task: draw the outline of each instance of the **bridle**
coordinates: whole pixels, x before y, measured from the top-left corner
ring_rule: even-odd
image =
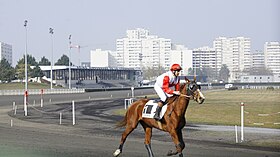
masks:
[[[189,85],[191,84],[188,84],[187,91],[187,95],[185,94],[180,94],[180,96],[183,96],[190,99],[190,98],[194,97],[194,92],[191,90],[190,89]]]

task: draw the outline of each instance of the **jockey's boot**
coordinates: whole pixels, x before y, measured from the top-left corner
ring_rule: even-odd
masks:
[[[158,105],[155,112],[154,119],[158,121],[160,120],[160,114],[163,104],[163,103],[164,102],[160,101],[159,100]]]

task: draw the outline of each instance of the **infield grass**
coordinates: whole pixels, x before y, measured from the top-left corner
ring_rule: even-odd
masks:
[[[244,109],[244,116],[245,126],[272,128],[280,128],[280,90],[268,90],[264,89],[260,90],[250,89],[238,89],[240,90],[230,91],[226,90],[218,91],[209,91],[204,94],[206,98],[205,102],[201,105],[193,101],[191,101],[187,110],[186,118],[189,123],[217,124],[220,125],[240,125],[241,106],[240,108],[241,101],[245,104]]]
[[[229,125],[233,126],[236,125],[241,126],[240,120],[241,110],[240,104],[242,101],[245,105],[244,109],[245,113],[244,114],[245,126],[258,127],[271,128],[275,128],[280,129],[280,90],[252,89],[240,89],[238,90],[230,91],[226,90],[212,91],[202,91],[206,98],[203,104],[199,104],[191,100],[189,105],[187,111],[186,115],[187,123],[206,124],[221,125]],[[125,111],[126,110],[123,109],[115,111],[116,114],[124,115]]]

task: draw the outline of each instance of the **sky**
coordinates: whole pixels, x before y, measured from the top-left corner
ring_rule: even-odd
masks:
[[[251,51],[259,50],[263,50],[264,43],[268,41],[280,41],[280,0],[136,0],[43,0],[0,0],[0,41],[13,45],[13,66],[17,65],[17,61],[23,57],[25,50],[26,36],[26,32],[23,21],[27,20],[27,53],[32,55],[39,62],[43,56],[51,60],[52,44],[53,38],[53,59],[55,63],[63,54],[69,56],[69,35],[71,34],[71,41],[73,45],[78,45],[82,46],[79,54],[77,49],[71,49],[71,61],[76,65],[80,62],[90,62],[90,50],[100,49],[116,51],[116,39],[118,39],[126,37],[126,30],[130,29],[143,28],[149,30],[151,35],[156,35],[159,37],[171,39],[172,43],[184,45],[190,49],[206,46],[212,47],[213,40],[219,36],[230,37],[236,37],[241,36],[251,38]],[[53,37],[49,32],[50,27],[54,29]]]

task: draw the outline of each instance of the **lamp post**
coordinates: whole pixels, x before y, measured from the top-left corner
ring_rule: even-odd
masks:
[[[27,65],[27,22],[29,21],[25,20],[24,23],[25,30],[26,36],[25,51],[25,85],[24,100],[24,115],[27,116],[27,105],[28,89],[28,80]]]
[[[53,30],[55,30],[53,28],[49,28],[49,32],[51,35],[51,71],[50,75],[51,79],[51,89],[53,89],[53,32],[54,34]]]
[[[69,85],[69,89],[71,89],[71,35],[69,35],[69,82],[68,80]]]

